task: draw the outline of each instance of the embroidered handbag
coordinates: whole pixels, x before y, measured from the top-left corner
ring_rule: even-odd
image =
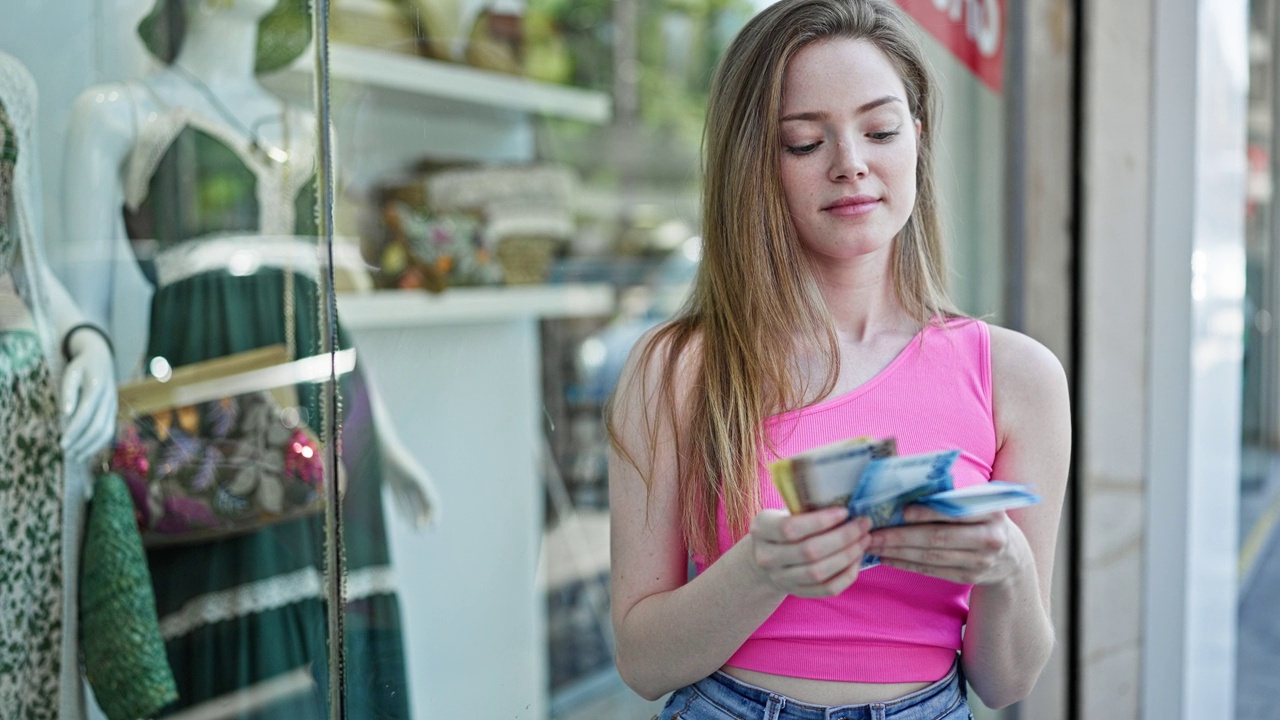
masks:
[[[322,443],[308,426],[296,398],[296,383],[327,379],[333,366],[328,354],[290,362],[286,347],[278,345],[177,368],[167,380],[150,379],[120,387],[120,425],[114,445],[106,451],[105,468],[125,478],[145,547],[153,547],[213,540],[250,532],[282,521],[323,511],[325,495]],[[353,350],[338,352],[343,371],[354,365]]]

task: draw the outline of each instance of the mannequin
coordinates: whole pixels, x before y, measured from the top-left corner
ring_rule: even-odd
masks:
[[[85,461],[112,438],[116,407],[112,350],[104,333],[83,324],[86,320],[44,259],[35,126],[37,97],[33,79],[16,59],[0,51],[0,149],[0,198],[0,427],[0,454],[6,458],[0,470],[0,526],[20,528],[19,532],[0,534],[0,665],[10,669],[0,676],[0,706],[17,716],[33,718],[77,718],[83,714],[76,648],[76,568],[86,486]]]
[[[77,101],[71,118],[64,189],[69,287],[94,319],[120,333],[118,355],[133,376],[162,358],[172,367],[285,341],[300,357],[320,352],[314,202],[316,120],[306,109],[288,106],[257,83],[267,18],[306,0],[161,0],[151,15],[181,13],[186,19],[169,65],[141,80],[89,88]],[[322,520],[308,517],[228,540],[148,552],[160,621],[182,700],[170,711],[229,698],[251,705],[263,697],[279,697],[253,718],[310,718],[324,712],[326,669]],[[423,527],[439,507],[428,477],[398,441],[373,390],[359,371],[342,380],[347,578],[348,711],[352,717],[408,717],[397,602],[391,584],[379,490],[384,479],[413,523]],[[299,386],[308,422],[320,428],[316,388]],[[126,338],[129,328],[151,329]]]

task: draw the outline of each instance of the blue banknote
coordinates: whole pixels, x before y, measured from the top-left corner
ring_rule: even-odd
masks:
[[[868,463],[847,506],[851,517],[869,517],[875,529],[905,524],[902,513],[909,504],[922,504],[950,517],[969,517],[1013,509],[1037,503],[1041,500],[1028,486],[1004,481],[992,481],[960,489],[954,489],[953,467],[959,456],[959,450],[876,459]],[[864,569],[880,564],[879,556],[869,554],[864,556],[862,565]]]
[[[924,497],[916,501],[944,515],[957,518],[981,515],[1010,510],[1035,504],[1042,499],[1026,485],[1004,481],[993,480],[988,482],[963,488],[946,491]]]
[[[951,450],[942,452],[890,457],[873,460],[867,464],[847,505],[850,515],[870,517],[873,529],[903,524],[902,511],[909,504],[927,496],[953,489],[952,467],[959,456],[959,451]]]

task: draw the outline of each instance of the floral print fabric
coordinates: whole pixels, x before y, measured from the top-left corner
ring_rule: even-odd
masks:
[[[36,334],[25,331],[0,332],[0,719],[44,720],[58,717],[62,604],[62,462],[59,417],[53,381]],[[12,271],[15,240],[10,228],[13,180],[18,150],[8,115],[0,104],[0,263],[0,272]]]

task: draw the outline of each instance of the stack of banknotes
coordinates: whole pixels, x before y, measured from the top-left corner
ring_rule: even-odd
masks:
[[[904,524],[903,511],[908,504],[918,503],[949,517],[968,517],[1013,509],[1037,503],[1041,499],[1026,485],[995,480],[959,489],[954,488],[952,469],[961,452],[956,450],[910,455],[897,455],[895,438],[873,439],[863,437],[839,442],[775,461],[769,465],[772,480],[790,511],[796,513],[832,506],[847,506],[850,517],[869,517],[874,529]],[[878,558],[867,556],[862,564],[865,568],[879,563]]]

